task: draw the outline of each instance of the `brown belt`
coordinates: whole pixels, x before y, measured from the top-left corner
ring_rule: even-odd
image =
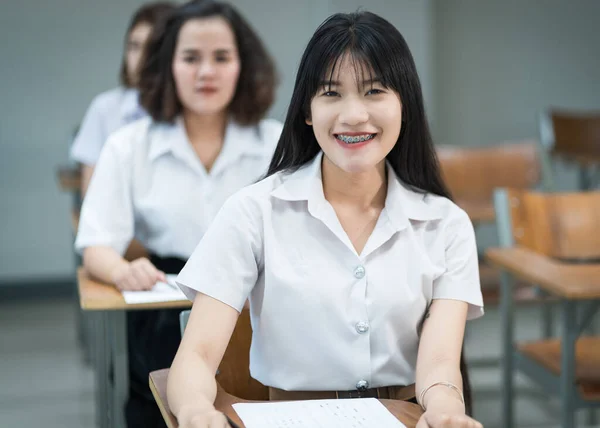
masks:
[[[291,401],[302,400],[325,399],[371,398],[390,399],[408,401],[415,398],[415,384],[407,386],[394,386],[373,388],[362,391],[355,390],[347,391],[287,391],[277,388],[269,387],[269,399],[272,401]]]

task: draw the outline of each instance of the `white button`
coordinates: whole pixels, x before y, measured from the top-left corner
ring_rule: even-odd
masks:
[[[359,266],[355,268],[354,272],[354,276],[359,279],[363,278],[365,275],[365,269],[363,266]]]
[[[368,388],[369,387],[369,383],[365,380],[359,380],[356,385],[356,389],[359,391],[366,391]]]
[[[369,329],[369,325],[367,322],[361,321],[362,322],[358,322],[355,326],[357,332],[361,334],[366,333]]]

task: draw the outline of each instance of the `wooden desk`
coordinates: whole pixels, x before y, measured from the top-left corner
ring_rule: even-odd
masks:
[[[486,252],[487,261],[507,272],[502,284],[500,308],[502,325],[503,373],[502,402],[503,426],[513,426],[513,371],[516,367],[538,382],[546,391],[558,394],[561,398],[561,426],[565,428],[575,427],[575,412],[577,408],[600,406],[600,337],[579,337],[592,320],[600,305],[600,263],[589,264],[567,263],[558,261],[528,249],[519,247],[490,248]],[[518,345],[514,344],[513,282],[511,276],[536,285],[557,298],[562,310],[561,322],[562,328],[560,340],[548,339]]]
[[[129,392],[128,352],[127,339],[126,311],[174,308],[186,309],[192,307],[189,300],[132,305],[125,302],[121,293],[112,285],[101,283],[90,278],[82,267],[78,271],[78,286],[81,309],[88,312],[92,317],[92,351],[94,355],[95,367],[95,378],[97,391],[96,398],[96,407],[99,414],[99,422],[100,428],[125,428],[124,408]]]
[[[510,248],[491,248],[486,251],[486,257],[489,262],[532,284],[536,284],[544,290],[558,297],[573,300],[581,300],[600,299],[600,263],[590,264],[582,264],[566,263],[554,260],[524,248],[514,247]]]
[[[159,407],[168,428],[178,428],[178,422],[171,412],[168,405],[166,393],[169,369],[164,369],[151,373],[149,378],[150,388]],[[381,399],[381,403],[399,420],[409,428],[415,427],[422,413],[421,408],[417,405],[412,403],[396,400],[391,400]],[[224,413],[242,428],[245,427],[232,406],[232,405],[239,402],[250,402],[247,400],[242,400],[227,393],[219,386],[215,403],[216,409]]]
[[[80,301],[80,305],[83,310],[92,311],[114,311],[131,310],[160,309],[179,308],[184,309],[191,308],[192,304],[189,300],[180,300],[176,301],[136,304],[130,304],[126,303],[121,292],[116,289],[113,285],[102,283],[90,278],[83,268],[78,268],[78,284]]]

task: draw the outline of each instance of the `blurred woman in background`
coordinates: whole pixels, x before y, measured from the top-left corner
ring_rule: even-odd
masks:
[[[114,132],[103,149],[82,208],[76,248],[83,253],[84,266],[89,274],[122,290],[149,290],[159,281],[166,281],[166,274],[178,274],[226,199],[241,188],[255,181],[266,172],[282,129],[281,123],[264,118],[273,101],[276,78],[274,65],[257,35],[233,7],[224,3],[203,0],[190,2],[177,8],[162,27],[154,31],[148,44],[139,82],[141,104],[150,115]],[[130,370],[130,395],[126,410],[128,427],[163,427],[164,423],[148,386],[149,371],[170,366],[180,341],[178,309],[172,310],[132,311],[127,314]],[[134,236],[148,251],[151,256],[128,261],[122,256]]]
[[[172,3],[164,2],[146,4],[139,8],[132,17],[127,30],[125,40],[125,46],[120,73],[120,86],[97,95],[92,102],[88,109],[71,148],[70,157],[82,165],[82,171],[81,192],[85,194],[102,148],[109,135],[121,127],[146,115],[138,100],[138,69],[145,45],[151,32],[175,7]]]

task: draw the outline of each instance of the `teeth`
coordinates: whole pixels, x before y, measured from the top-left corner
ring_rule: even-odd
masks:
[[[359,136],[348,136],[340,134],[338,134],[336,138],[346,143],[347,144],[353,144],[366,141],[371,139],[374,138],[375,134],[367,134]]]

